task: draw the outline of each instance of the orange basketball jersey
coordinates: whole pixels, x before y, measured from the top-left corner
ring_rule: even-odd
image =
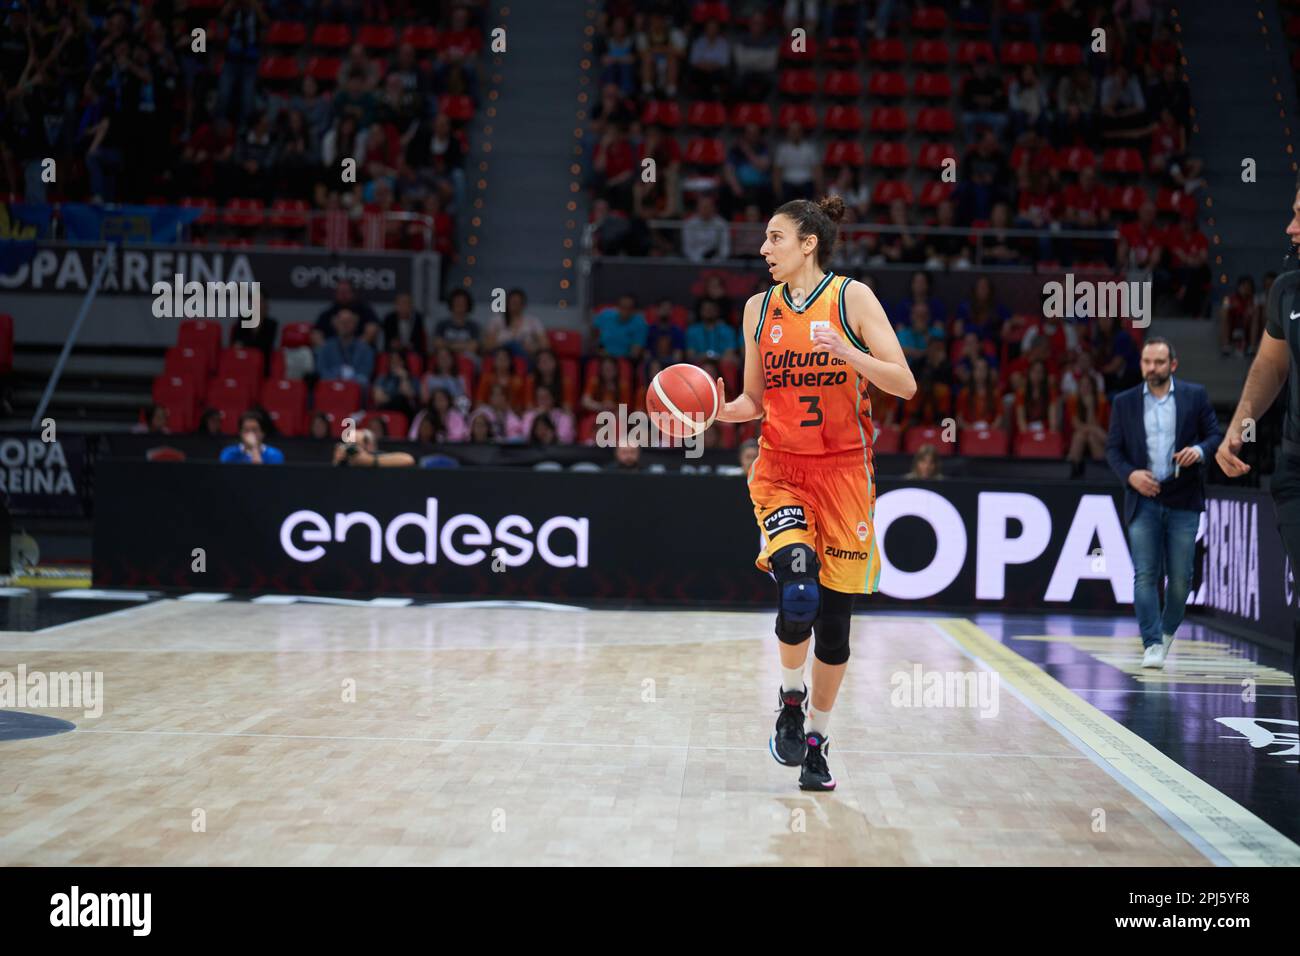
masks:
[[[868,453],[874,436],[867,382],[848,363],[823,351],[812,351],[812,333],[820,327],[838,333],[854,347],[870,352],[844,321],[846,287],[852,280],[829,272],[803,302],[796,306],[785,283],[771,287],[764,296],[755,336],[764,377],[763,418],[760,440],[761,447],[792,454],[827,455],[858,449]]]

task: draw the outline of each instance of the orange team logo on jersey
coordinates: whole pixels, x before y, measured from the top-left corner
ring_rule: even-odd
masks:
[[[797,304],[784,283],[771,287],[764,296],[755,338],[764,377],[763,422],[760,445],[781,452],[818,455],[861,449],[866,456],[874,434],[866,381],[847,362],[824,351],[813,351],[813,332],[819,328],[837,332],[864,352],[870,351],[844,322],[844,296],[850,279],[828,272],[815,289]],[[780,316],[786,328],[771,322]],[[768,324],[769,336],[761,334]]]

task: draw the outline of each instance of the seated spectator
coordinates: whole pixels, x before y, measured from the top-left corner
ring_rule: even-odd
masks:
[[[787,127],[786,136],[778,145],[775,151],[772,169],[772,186],[776,199],[782,203],[801,198],[810,199],[821,192],[822,170],[820,163],[820,153],[815,144],[805,136],[804,128],[796,122]]]
[[[695,211],[687,217],[682,227],[682,237],[683,255],[694,262],[709,260],[724,260],[730,257],[730,228],[726,221],[717,214],[715,201],[711,195],[702,195],[698,200]]]
[[[222,435],[222,422],[223,416],[220,410],[213,408],[207,408],[201,413],[196,433],[198,434],[213,437]]]
[[[677,88],[682,60],[686,52],[686,37],[684,32],[671,24],[663,13],[657,11],[650,14],[646,28],[637,34],[636,43],[641,60],[642,91],[646,96],[662,90],[670,99],[677,95]]]
[[[1107,204],[1105,187],[1098,181],[1095,171],[1092,167],[1086,167],[1080,171],[1078,183],[1069,186],[1064,190],[1062,202],[1064,223],[1071,227],[1082,230],[1093,230],[1102,228],[1109,219],[1109,209]]]
[[[396,467],[414,467],[415,458],[407,452],[379,452],[377,435],[369,428],[358,430],[356,443],[339,442],[335,447],[333,454],[333,465],[338,466],[391,468]]]
[[[378,64],[367,57],[364,46],[360,43],[354,43],[350,49],[348,56],[341,65],[338,76],[338,82],[341,88],[346,87],[354,76],[361,79],[361,88],[365,90],[373,90],[377,86],[380,75],[380,70]]]
[[[447,391],[453,400],[466,395],[464,381],[458,371],[455,357],[450,348],[444,344],[435,349],[431,362],[420,382],[420,400],[422,404],[428,404],[434,391],[440,389]]]
[[[608,32],[600,36],[601,46],[599,58],[601,68],[600,85],[613,84],[626,96],[636,92],[638,71],[634,36],[630,32],[627,16],[616,16],[611,18]]]
[[[261,293],[258,300],[258,321],[255,326],[247,327],[239,320],[233,325],[231,335],[231,344],[262,351],[268,368],[276,346],[278,322],[271,317],[268,297]]]
[[[1122,141],[1144,137],[1150,133],[1151,125],[1147,115],[1145,98],[1140,84],[1121,61],[1116,61],[1101,84],[1100,103],[1101,132],[1105,139]]]
[[[1152,272],[1162,267],[1164,250],[1163,243],[1165,233],[1156,222],[1156,208],[1153,202],[1146,199],[1139,208],[1137,219],[1119,227],[1116,258],[1116,268]]]
[[[1046,372],[1054,387],[1059,372],[1057,356],[1065,354],[1052,352],[1050,337],[1040,335],[1032,343],[1023,346],[1017,357],[1008,361],[1001,373],[1004,385],[1012,392],[1018,392],[1026,385],[1031,367],[1036,361],[1044,364]]]
[[[730,325],[721,321],[716,301],[706,299],[700,302],[696,321],[686,329],[686,352],[688,361],[698,364],[704,358],[736,360],[738,356],[739,342],[735,329]]]
[[[527,438],[527,433],[522,416],[511,402],[507,387],[499,382],[492,385],[486,402],[478,406],[474,413],[485,412],[491,416],[493,425],[493,433],[498,441],[516,442]]]
[[[1022,262],[1025,258],[1019,240],[1009,235],[1008,230],[1012,228],[1009,206],[1002,201],[993,205],[988,226],[979,232],[979,246],[982,258],[985,262],[995,265],[1012,265]]]
[[[616,413],[619,405],[628,405],[629,399],[628,388],[622,380],[618,363],[614,358],[607,356],[600,360],[596,374],[591,377],[581,399],[581,406],[584,412],[591,413],[607,412]]]
[[[659,359],[668,365],[683,362],[687,343],[686,332],[673,321],[674,304],[671,299],[663,299],[652,313],[652,323],[649,328],[647,339],[647,356]]]
[[[528,401],[530,405],[535,399],[536,388],[547,387],[558,404],[572,412],[571,401],[568,397],[568,388],[561,368],[553,352],[548,348],[543,348],[537,355],[534,361],[534,368],[528,377]]]
[[[475,400],[478,405],[490,404],[493,391],[496,387],[501,386],[508,405],[513,409],[521,409],[526,406],[527,392],[527,382],[525,376],[517,371],[514,357],[508,348],[501,347],[492,352],[492,363],[490,367],[485,368],[480,376],[475,392]],[[497,433],[504,436],[505,428],[499,428]]]
[[[917,270],[911,274],[909,289],[909,297],[900,301],[896,307],[897,311],[893,318],[895,324],[900,325],[910,321],[914,302],[921,302],[927,305],[932,321],[942,326],[946,326],[947,314],[946,307],[942,300],[933,295],[930,272],[923,270]]]
[[[1039,358],[1030,364],[1025,385],[1017,391],[1014,408],[1017,432],[1022,433],[1033,430],[1059,431],[1061,413],[1056,390],[1049,381],[1046,363]]]
[[[318,440],[326,440],[332,437],[331,435],[332,429],[330,417],[321,411],[313,415],[309,428],[308,437]]]
[[[648,330],[644,316],[637,310],[635,297],[629,293],[620,295],[617,306],[604,309],[593,318],[593,349],[613,358],[638,358],[644,349]]]
[[[680,193],[681,151],[676,139],[658,125],[651,125],[646,131],[637,150],[637,175],[633,182],[638,212],[653,207],[655,215],[651,218],[663,218],[676,217],[679,213],[678,200]],[[645,182],[640,174],[645,168],[645,159],[653,160],[654,176],[652,182]]]
[[[914,457],[911,469],[903,476],[904,480],[942,480],[945,476],[941,473],[939,455],[934,445],[928,443],[921,446],[917,451]]]
[[[958,206],[958,220],[964,223],[990,219],[994,203],[1008,200],[1013,183],[1010,167],[996,134],[987,129],[979,138],[976,146],[965,155],[954,196]]]
[[[316,367],[322,380],[357,381],[364,391],[369,385],[375,364],[375,352],[369,344],[357,336],[358,314],[346,308],[335,313],[333,319],[335,335],[327,340],[319,349],[316,356]]]
[[[740,443],[738,454],[739,464],[743,474],[748,475],[759,453],[759,445],[757,439],[751,438]]]
[[[1211,275],[1208,264],[1209,243],[1204,234],[1197,228],[1194,207],[1184,210],[1178,223],[1166,233],[1164,245],[1167,255],[1166,261],[1180,315],[1197,317],[1203,314],[1208,294]]]
[[[1011,136],[1013,140],[1028,130],[1043,134],[1047,133],[1049,112],[1048,95],[1044,84],[1040,82],[1037,69],[1032,64],[1026,64],[1021,67],[1019,75],[1012,81],[1009,92],[1009,102],[1011,125]]]
[[[1158,121],[1152,131],[1148,157],[1148,169],[1152,175],[1163,178],[1170,167],[1185,155],[1187,143],[1185,128],[1178,122],[1170,109],[1166,108],[1160,112]]]
[[[975,332],[968,332],[961,338],[959,348],[954,350],[954,354],[950,359],[952,366],[952,375],[956,384],[967,387],[972,379],[976,362],[982,360],[991,367],[997,364],[997,355],[992,343],[981,340]]]
[[[1239,277],[1235,291],[1222,299],[1220,310],[1219,341],[1221,356],[1228,357],[1233,350],[1252,357],[1257,348],[1262,332],[1263,315],[1257,305],[1254,280],[1249,274]]]
[[[996,379],[987,360],[981,357],[974,360],[969,384],[961,390],[957,397],[955,412],[959,428],[964,429],[975,427],[1006,428],[1004,401]]]
[[[504,314],[494,313],[488,323],[484,338],[484,347],[488,350],[506,348],[513,355],[530,359],[547,344],[546,333],[541,323],[535,316],[526,313],[527,297],[523,290],[517,288],[509,291],[506,298],[506,310]]]
[[[424,317],[421,313],[413,308],[413,301],[410,294],[403,292],[396,295],[393,311],[387,314],[383,321],[384,340],[386,344],[396,341],[400,343],[407,349],[419,355],[429,354],[429,337]]]
[[[523,428],[531,436],[535,418],[545,417],[557,437],[560,444],[569,445],[575,442],[575,422],[572,414],[558,405],[556,397],[549,386],[543,384],[535,388],[532,407],[523,415]]]
[[[840,168],[834,181],[828,187],[828,195],[837,196],[844,202],[846,208],[851,214],[850,220],[865,221],[868,217],[870,205],[870,189],[862,179],[859,170],[851,166],[845,165]]]
[[[318,317],[315,324],[315,329],[323,338],[315,343],[319,347],[319,342],[338,333],[334,320],[336,314],[345,309],[350,311],[357,317],[360,337],[372,347],[378,348],[378,336],[382,328],[380,321],[371,306],[357,297],[352,283],[345,278],[336,285],[333,301]]]
[[[755,101],[765,101],[773,89],[774,79],[777,74],[780,50],[780,39],[768,31],[767,19],[763,12],[756,11],[747,18],[747,31],[733,43],[731,49],[735,72],[735,89],[745,91]]]
[[[640,446],[627,442],[623,442],[616,446],[613,460],[607,464],[606,469],[619,472],[639,472],[643,470]]]
[[[557,437],[557,431],[550,417],[545,414],[537,414],[531,421],[528,432],[528,444],[533,447],[542,448],[554,447],[561,444]]]
[[[961,81],[960,96],[962,113],[961,120],[965,139],[969,142],[975,142],[980,128],[990,131],[997,137],[1001,136],[1008,122],[1006,93],[1001,78],[991,68],[987,57],[981,56],[976,59],[971,72]]]
[[[975,333],[980,340],[993,346],[995,353],[1000,343],[1001,328],[1010,317],[1010,312],[1005,306],[998,304],[992,280],[985,274],[976,279],[970,299],[961,303],[956,311],[955,318],[950,332],[953,337],[960,338],[969,333]]]
[[[898,330],[898,341],[914,373],[925,356],[931,338],[943,338],[942,328],[932,321],[928,305],[920,300],[911,306],[911,319],[909,325]]]
[[[605,129],[593,155],[591,166],[598,195],[605,199],[613,208],[626,212],[633,208],[634,183],[640,182],[636,155],[624,125],[620,123],[609,123]]]
[[[400,341],[393,339],[387,351],[387,367],[384,374],[377,376],[372,387],[372,404],[376,409],[398,411],[407,417],[411,415],[417,400],[416,389],[407,361],[407,352]]]
[[[1089,345],[1097,369],[1103,376],[1106,397],[1110,399],[1119,391],[1137,384],[1141,379],[1139,352],[1130,334],[1117,321],[1112,315],[1099,315],[1092,329]]]
[[[429,400],[416,414],[412,421],[408,435],[409,440],[435,444],[465,442],[469,436],[469,427],[465,414],[455,406],[451,393],[441,388],[436,388],[431,392]]]
[[[1015,228],[1046,230],[1061,217],[1061,199],[1055,188],[1050,168],[1036,166],[1025,171],[1023,181],[1020,186],[1017,204],[1017,215],[1014,221]]]
[[[264,431],[260,416],[252,412],[247,412],[240,416],[239,429],[239,443],[228,446],[221,452],[219,460],[223,463],[270,464],[284,464],[284,456],[280,450],[264,443]]]
[[[1022,352],[1033,348],[1035,341],[1041,337],[1047,340],[1049,354],[1059,358],[1077,349],[1079,345],[1076,326],[1056,317],[1046,316],[1027,329],[1021,341]]]
[[[926,248],[918,235],[912,231],[913,225],[907,204],[899,198],[890,203],[886,224],[893,227],[895,231],[881,234],[879,249],[886,262],[897,264],[907,263],[920,264],[926,260]]]
[[[724,181],[731,194],[731,207],[755,205],[765,208],[772,206],[772,154],[763,132],[758,125],[750,123],[746,125],[741,135],[729,150],[727,163],[723,172]]]
[[[458,356],[463,355],[470,357],[477,366],[480,340],[480,331],[476,322],[469,318],[474,306],[473,300],[469,293],[463,289],[455,289],[448,296],[447,303],[450,313],[449,317],[439,322],[434,331],[434,347],[444,346]]]
[[[494,419],[491,413],[485,408],[481,408],[474,411],[471,415],[469,421],[468,433],[466,441],[470,444],[484,445],[496,443],[498,439],[495,429]]]
[[[937,234],[928,237],[926,248],[926,268],[963,269],[969,267],[971,261],[970,252],[970,240],[967,235]],[[937,219],[934,225],[940,229],[951,230],[958,228],[955,218],[955,205],[949,200],[943,200],[937,208]]]
[[[1060,389],[1063,395],[1068,397],[1077,393],[1080,381],[1086,378],[1092,381],[1096,392],[1103,393],[1105,389],[1105,382],[1103,377],[1095,368],[1092,354],[1086,349],[1081,349],[1075,353],[1074,361],[1065,370],[1061,377]]]
[[[731,47],[728,38],[722,31],[722,26],[715,18],[709,18],[691,43],[688,56],[688,79],[694,95],[700,98],[725,99],[729,89],[728,74],[731,57]]]
[[[1087,144],[1093,142],[1096,125],[1096,112],[1099,98],[1097,84],[1086,66],[1080,65],[1070,74],[1062,77],[1057,87],[1055,127],[1053,131],[1053,144],[1059,147]]]
[[[1079,379],[1077,391],[1065,399],[1065,414],[1067,423],[1071,431],[1071,441],[1067,458],[1072,463],[1074,475],[1082,474],[1085,455],[1093,461],[1104,461],[1106,456],[1106,445],[1109,423],[1109,404],[1090,375]]]

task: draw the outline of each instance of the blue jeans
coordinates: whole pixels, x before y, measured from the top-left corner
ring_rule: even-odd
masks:
[[[1142,497],[1128,529],[1128,536],[1134,571],[1134,605],[1144,647],[1160,643],[1164,634],[1174,635],[1184,617],[1192,578],[1196,534],[1201,512],[1192,509],[1170,508],[1152,499]],[[1161,609],[1158,588],[1161,577],[1168,576],[1165,591],[1165,607]]]

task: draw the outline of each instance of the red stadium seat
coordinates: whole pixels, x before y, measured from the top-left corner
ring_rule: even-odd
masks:
[[[950,198],[957,188],[955,183],[936,180],[929,180],[923,185],[918,201],[919,206],[923,208],[934,208],[944,201]]]
[[[823,94],[829,97],[850,98],[857,98],[861,96],[862,87],[859,75],[856,70],[830,70],[824,76],[822,90]]]
[[[233,436],[239,433],[239,419],[248,409],[248,405],[240,401],[239,396],[231,394],[219,394],[216,398],[208,402],[208,406],[218,412],[221,434]]]
[[[1010,445],[1010,437],[1004,429],[975,427],[962,430],[959,434],[959,450],[961,455],[975,457],[1007,457]]]
[[[1142,155],[1134,148],[1107,148],[1103,153],[1101,168],[1104,173],[1128,175],[1139,175],[1143,172],[1144,166]]]
[[[424,362],[422,357],[413,351],[406,353],[406,362],[408,373],[413,377],[418,379],[424,372]],[[380,353],[377,357],[374,372],[375,378],[388,374],[389,366],[389,355],[386,351]],[[516,365],[523,362],[522,358],[516,357]],[[526,374],[526,364],[520,373]]]
[[[950,61],[950,51],[947,43],[941,40],[926,39],[917,41],[913,46],[911,60],[914,65],[940,67],[946,67]]]
[[[1004,66],[1017,67],[1029,64],[1037,65],[1039,59],[1037,47],[1032,42],[1016,41],[1011,41],[1002,44],[1000,55],[1000,61]]]
[[[420,52],[427,52],[435,49],[437,45],[437,32],[432,26],[422,25],[409,25],[403,31],[399,40],[402,45],[409,44],[416,50]]]
[[[910,151],[906,144],[900,142],[878,141],[872,147],[868,163],[873,167],[889,169],[898,169],[907,167],[911,162]]]
[[[188,432],[194,429],[197,418],[198,391],[194,383],[178,376],[163,375],[154,379],[151,395],[154,403],[169,408],[169,427],[172,432]]]
[[[189,209],[198,208],[204,211],[195,222],[200,225],[207,225],[215,222],[215,203],[212,199],[205,197],[184,197],[180,200],[179,207]]]
[[[795,49],[793,34],[789,34],[783,42],[780,51],[780,61],[784,64],[815,64],[817,60],[817,50],[816,41],[810,36],[804,35],[798,49]]]
[[[956,59],[959,64],[968,65],[972,64],[981,59],[992,62],[995,58],[995,52],[991,43],[984,40],[966,40],[958,44]]]
[[[252,386],[252,395],[256,395],[263,379],[265,362],[263,353],[259,350],[236,346],[226,349],[220,353],[218,364],[217,374],[237,379]]]
[[[877,425],[875,438],[872,444],[874,452],[880,454],[893,454],[899,451],[901,443],[901,432],[897,426]]]
[[[765,130],[772,125],[773,115],[770,106],[765,103],[738,103],[733,107],[730,120],[732,126],[741,127],[751,124],[756,124]]]
[[[264,219],[262,202],[256,199],[242,198],[236,198],[230,200],[224,216],[225,223],[229,225],[253,227],[261,225]]]
[[[945,107],[928,107],[920,110],[917,115],[915,128],[919,132],[927,134],[943,134],[952,133],[955,129],[956,124],[952,111]]]
[[[807,98],[815,95],[818,87],[816,73],[810,69],[788,69],[780,72],[778,83],[778,90],[784,96],[800,98]]]
[[[180,377],[194,383],[205,383],[209,372],[209,355],[187,346],[176,346],[166,349],[163,369],[164,375]],[[203,399],[200,391],[197,398]]]
[[[1070,68],[1081,65],[1083,61],[1082,47],[1078,44],[1066,43],[1051,43],[1046,46],[1044,53],[1044,64],[1050,67],[1063,68]]]
[[[707,128],[716,129],[726,124],[726,110],[724,104],[718,101],[697,101],[690,105],[687,115],[687,122],[689,126],[697,128]]]
[[[368,424],[371,419],[380,419],[384,424],[386,436],[393,439],[405,440],[409,429],[409,421],[406,415],[400,411],[384,410],[367,413],[365,420]]]
[[[874,107],[870,113],[869,128],[871,133],[894,133],[907,131],[907,113],[901,107]]]
[[[1018,433],[1014,443],[1014,457],[1031,458],[1062,459],[1064,455],[1064,442],[1061,433],[1042,430],[1035,430]]]
[[[159,446],[146,451],[146,460],[152,462],[182,462],[186,460],[186,456],[184,452],[171,446]]]
[[[265,41],[268,46],[283,47],[300,47],[306,44],[307,34],[305,24],[297,21],[274,21],[268,28],[265,37]]]
[[[1096,168],[1096,156],[1090,148],[1081,146],[1075,146],[1059,150],[1057,154],[1057,168],[1076,173],[1085,168]]]
[[[285,228],[303,228],[307,225],[310,206],[306,201],[295,199],[275,199],[265,220],[268,225]]]
[[[280,342],[281,348],[293,348],[305,346],[310,346],[310,334],[314,327],[310,323],[301,322],[285,324],[281,329]]]
[[[955,443],[943,440],[943,429],[933,426],[913,426],[904,433],[903,439],[904,443],[903,450],[906,454],[913,455],[924,445],[932,445],[940,456],[950,456],[956,453]]]
[[[782,130],[794,124],[799,124],[805,131],[814,129],[817,125],[817,115],[813,106],[808,103],[787,103],[780,107],[777,116],[777,124]]]
[[[461,123],[466,122],[473,118],[475,110],[472,98],[466,95],[443,95],[438,101],[439,112],[445,113],[453,123]]]
[[[682,118],[679,104],[671,101],[657,101],[651,100],[646,103],[642,111],[642,125],[646,126],[657,125],[669,128],[676,128],[681,124]]]
[[[948,23],[948,15],[943,8],[935,6],[928,7],[918,7],[914,12],[911,19],[911,30],[919,32],[940,33],[947,29]]]
[[[1110,210],[1132,215],[1138,212],[1142,204],[1150,198],[1144,187],[1133,185],[1114,188],[1108,192],[1107,204]]]
[[[258,68],[258,78],[264,81],[275,83],[289,83],[297,80],[301,74],[296,58],[289,56],[266,56],[260,60]]]
[[[728,4],[719,0],[710,1],[702,0],[695,4],[692,10],[692,20],[697,24],[703,24],[709,21],[716,21],[724,25],[730,21],[730,10]]]
[[[864,151],[862,145],[855,141],[831,141],[827,143],[823,158],[823,165],[830,167],[848,166],[861,167],[865,161]]]
[[[360,28],[356,40],[369,50],[390,51],[397,46],[396,32],[393,27],[385,25],[368,25]]]
[[[341,64],[340,58],[328,56],[315,56],[308,59],[304,73],[322,84],[332,84],[336,83]]]
[[[823,128],[829,131],[845,133],[860,133],[864,125],[862,113],[856,106],[846,105],[832,105],[827,108],[823,123]]]
[[[177,342],[178,346],[189,347],[206,356],[208,371],[215,371],[217,358],[221,345],[221,324],[205,320],[185,320],[180,323]]]
[[[334,49],[341,49],[350,46],[352,42],[351,32],[346,25],[330,23],[320,23],[315,28],[312,34],[311,46],[319,48]]]
[[[945,73],[936,73],[920,72],[915,74],[912,91],[914,95],[921,98],[948,99],[953,96],[953,88],[949,75]]]
[[[910,206],[914,202],[914,196],[911,187],[905,180],[881,180],[876,183],[872,191],[871,201],[874,206],[886,206],[896,200],[901,200]]]
[[[236,415],[251,407],[257,394],[257,386],[244,379],[228,376],[218,376],[208,380],[205,401],[209,405],[214,407],[237,408]]]
[[[935,170],[941,169],[945,160],[950,159],[956,160],[957,154],[954,146],[950,143],[925,143],[918,152],[916,164],[919,169]]]
[[[1162,187],[1157,194],[1156,204],[1158,212],[1180,216],[1185,212],[1195,209],[1195,199],[1183,191]]]
[[[314,393],[314,411],[334,414],[336,429],[342,430],[344,418],[354,417],[360,412],[363,398],[359,384],[351,381],[331,380],[321,380],[316,385]]]
[[[695,137],[688,142],[684,155],[684,161],[692,165],[707,166],[721,166],[726,160],[726,152],[722,141],[716,138],[700,137]]]
[[[563,395],[558,398],[563,406],[571,410],[577,407],[580,381],[580,365],[577,358],[568,357],[559,359],[559,368],[563,383]]]
[[[305,382],[299,380],[277,379],[268,379],[262,383],[259,398],[261,404],[268,409],[273,405],[283,408],[293,407],[305,413],[307,405],[307,390]]]
[[[577,358],[582,355],[583,347],[582,334],[576,331],[565,329],[549,329],[548,334],[549,344],[551,349],[559,359],[572,358]]]
[[[872,73],[868,81],[867,93],[870,98],[901,98],[907,95],[906,79],[902,73],[887,71],[877,71]]]
[[[835,36],[827,39],[823,42],[821,50],[821,58],[824,62],[840,64],[858,64],[861,60],[862,54],[861,47],[857,39],[851,36]]]
[[[903,64],[906,60],[906,48],[901,40],[894,38],[885,38],[869,40],[867,51],[868,60],[874,64],[888,63],[893,64]]]

